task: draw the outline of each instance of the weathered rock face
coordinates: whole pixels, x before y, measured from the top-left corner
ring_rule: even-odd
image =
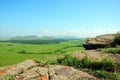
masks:
[[[106,46],[112,46],[110,47],[114,46],[113,43],[115,36],[115,34],[108,34],[104,35],[98,36],[95,38],[88,38],[84,40],[84,44],[83,45],[87,51],[88,50],[93,49],[102,48]]]
[[[37,63],[33,60],[29,60],[25,61],[19,64],[15,65],[8,70],[4,72],[5,73],[0,76],[0,80],[13,80],[10,78],[14,78],[14,80],[95,80],[97,79],[93,76],[89,74],[79,70],[73,68],[68,66],[56,65],[43,66],[39,66],[38,63]]]

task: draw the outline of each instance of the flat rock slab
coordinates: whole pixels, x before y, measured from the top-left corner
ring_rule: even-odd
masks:
[[[114,43],[114,39],[116,35],[117,34],[106,34],[104,35],[97,36],[94,38],[88,38],[84,40],[83,47],[87,50],[95,49],[99,48],[103,48],[107,46],[115,47],[113,46],[116,46],[112,43]]]
[[[28,60],[26,61],[25,61],[21,63],[16,65],[10,69],[5,71],[1,76],[0,74],[0,80],[7,80],[15,78],[13,79],[15,80],[95,80],[97,79],[93,76],[85,72],[81,71],[69,66],[55,65],[44,66],[40,66],[33,60]]]
[[[74,56],[78,58],[78,59],[82,59],[86,57],[87,57],[93,60],[100,61],[105,58],[109,57],[109,54],[104,54],[101,52],[97,50],[87,50],[83,53],[79,52],[74,52],[73,55]]]

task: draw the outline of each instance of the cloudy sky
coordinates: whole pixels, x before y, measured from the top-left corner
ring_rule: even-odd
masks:
[[[0,0],[0,37],[4,37],[23,36],[28,35],[47,36],[70,36],[85,37],[89,37],[104,34],[115,33],[119,31],[120,31],[120,0]]]

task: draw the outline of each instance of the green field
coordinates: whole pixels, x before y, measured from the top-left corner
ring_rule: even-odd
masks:
[[[28,44],[18,43],[4,42],[0,42],[0,67],[5,66],[11,65],[25,60],[28,59],[37,59],[44,60],[55,59],[55,57],[61,55],[59,54],[64,54],[70,52],[78,51],[82,51],[85,50],[82,46],[82,42],[79,40],[70,40],[72,41],[68,41],[52,44]]]

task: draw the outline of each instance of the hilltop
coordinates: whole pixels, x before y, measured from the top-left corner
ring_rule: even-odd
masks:
[[[55,38],[52,37],[45,36],[41,37],[38,37],[34,35],[32,36],[18,36],[10,38],[10,40],[51,40]]]
[[[21,43],[34,44],[49,44],[58,43],[64,41],[66,41],[66,39],[55,38],[47,36],[40,37],[34,36],[16,36],[18,37],[13,37],[8,40],[8,42]]]

